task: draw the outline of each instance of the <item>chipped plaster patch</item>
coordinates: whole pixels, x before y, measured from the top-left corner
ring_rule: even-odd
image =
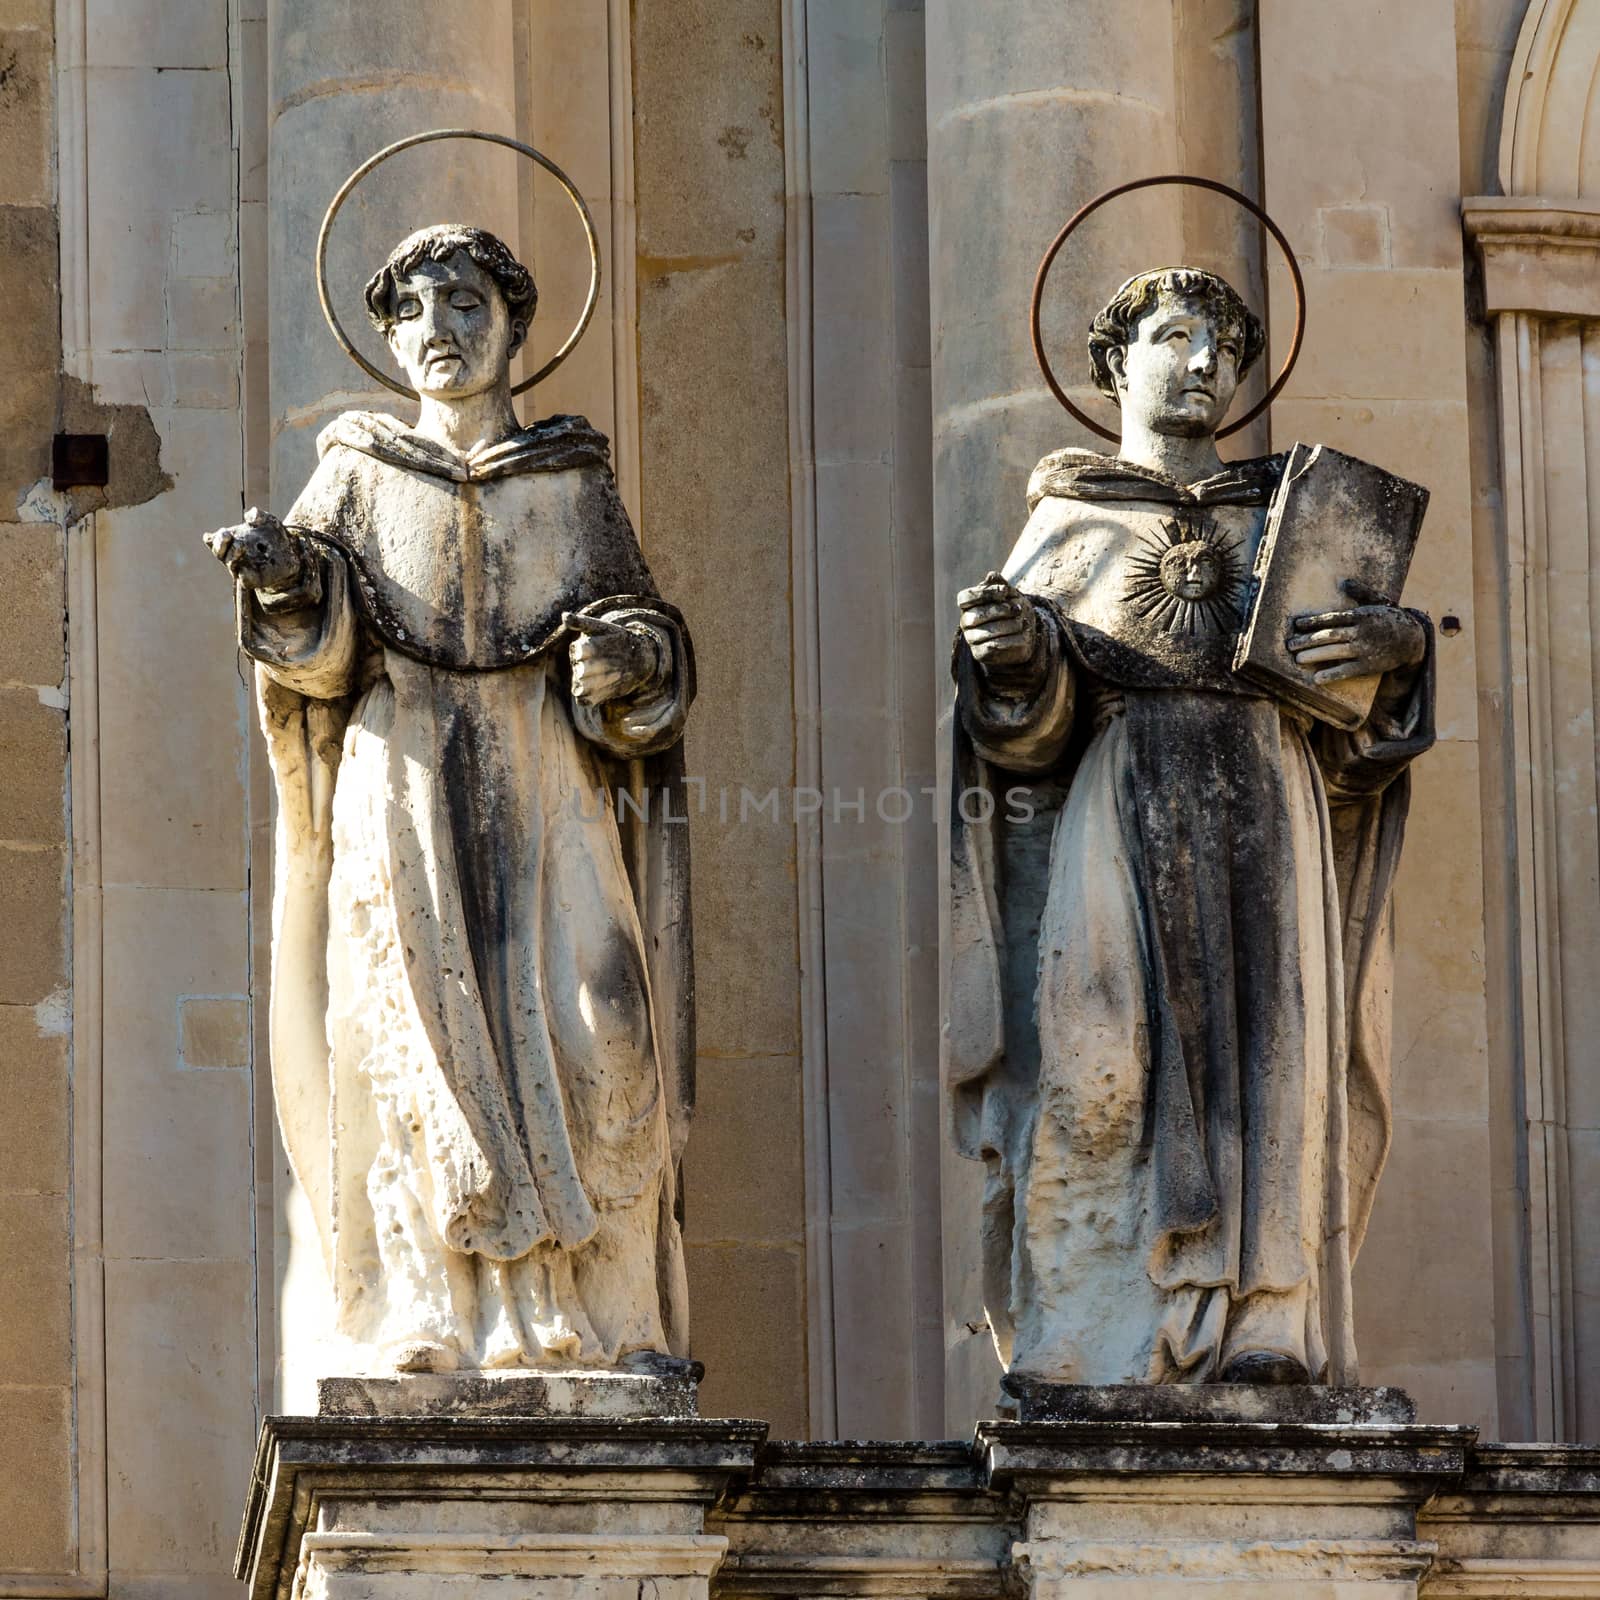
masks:
[[[65,1036],[71,1033],[72,1020],[71,988],[59,988],[33,1006],[35,1023],[41,1036]]]
[[[46,523],[64,525],[72,519],[72,506],[70,494],[54,489],[50,476],[39,479],[18,496],[16,521],[27,523]]]

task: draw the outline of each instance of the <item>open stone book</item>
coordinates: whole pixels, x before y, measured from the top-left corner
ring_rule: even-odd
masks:
[[[1361,726],[1369,714],[1380,681],[1375,675],[1319,685],[1313,669],[1298,665],[1286,646],[1297,616],[1350,609],[1365,601],[1399,603],[1430,494],[1423,487],[1325,446],[1296,445],[1292,449],[1257,552],[1245,624],[1234,659],[1234,671],[1269,688],[1317,718],[1349,731]]]

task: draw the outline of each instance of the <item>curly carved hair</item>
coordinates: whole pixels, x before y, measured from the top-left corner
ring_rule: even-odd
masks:
[[[396,246],[385,263],[366,285],[364,295],[370,321],[382,333],[396,321],[395,298],[397,279],[411,273],[423,261],[443,263],[460,250],[495,281],[504,296],[512,320],[532,321],[539,296],[532,276],[499,237],[482,229],[461,224],[437,224],[414,232]]]
[[[1199,305],[1212,314],[1220,327],[1237,333],[1242,347],[1238,374],[1243,377],[1264,352],[1266,340],[1264,326],[1229,283],[1217,275],[1196,268],[1180,267],[1144,272],[1128,280],[1093,321],[1087,342],[1095,385],[1109,398],[1117,402],[1116,388],[1107,358],[1111,350],[1124,349],[1133,341],[1139,321],[1164,299]]]

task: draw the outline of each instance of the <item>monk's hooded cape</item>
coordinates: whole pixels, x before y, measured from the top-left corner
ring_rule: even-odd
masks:
[[[358,1301],[376,1255],[368,1169],[379,1140],[363,1049],[391,1074],[399,1061],[424,1084],[433,1223],[450,1250],[508,1264],[538,1248],[580,1251],[608,1213],[639,1199],[655,1205],[660,1322],[672,1350],[687,1338],[675,1171],[694,1095],[688,853],[679,737],[694,690],[692,650],[679,613],[659,599],[609,472],[606,439],[577,417],[556,417],[465,458],[378,414],[346,413],[319,437],[320,465],[286,520],[313,556],[296,593],[240,596],[240,643],[257,663],[258,699],[278,790],[271,1029],[274,1086],[286,1151],[320,1225],[343,1327],[361,1338]],[[565,661],[567,611],[598,613],[652,633],[670,666],[665,687],[596,709],[570,703]],[[577,1058],[555,1015],[559,1000],[599,1005],[612,993],[648,1064],[638,1084],[604,1085],[605,1064]],[[339,849],[357,857],[389,922],[382,942],[329,915]],[[346,1042],[382,962],[397,974],[412,1037]],[[620,848],[626,903],[604,907],[603,972],[584,971],[578,917],[603,896]],[[336,793],[359,780],[367,826],[341,820]]]
[[[989,694],[958,635],[944,1067],[955,1147],[987,1165],[982,1233],[985,1303],[1002,1357],[1045,1378],[1095,1382],[1216,1377],[1222,1318],[1205,1300],[1312,1285],[1325,1343],[1313,1331],[1306,1348],[1336,1383],[1355,1381],[1348,1280],[1390,1140],[1390,896],[1409,803],[1407,764],[1432,743],[1432,656],[1352,734],[1298,720],[1230,671],[1237,626],[1160,628],[1134,604],[1141,553],[1210,525],[1241,588],[1284,458],[1243,461],[1190,486],[1118,460],[1069,449],[1044,458],[1029,484],[1030,519],[1004,574],[1038,602],[1052,667],[1044,688],[1024,704]],[[1097,1168],[1127,1160],[1140,1279],[1186,1307],[1141,1348],[1096,1354],[1093,1276],[1115,1231],[1116,1196],[1095,1188]],[[1283,1154],[1308,1124],[1302,1081],[1326,1055],[1326,1155],[1320,1217],[1303,1218]],[[1308,880],[1322,907],[1331,998],[1323,1051],[1304,1044],[1317,997],[1307,995],[1295,883]],[[1089,1073],[1120,1055],[1136,1067],[1135,1151],[1109,1147]],[[1017,1325],[1041,1306],[1072,1334],[1057,1339]],[[1083,794],[1074,823],[1064,822],[1075,783],[1091,769],[1106,798]],[[1124,926],[1088,926],[1095,897],[1126,910]],[[1110,988],[1136,997],[1127,1016],[1106,1001]],[[1305,1262],[1305,1239],[1322,1240],[1321,1259]]]

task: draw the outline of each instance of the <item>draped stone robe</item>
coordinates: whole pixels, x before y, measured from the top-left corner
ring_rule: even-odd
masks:
[[[686,1317],[675,1180],[693,1091],[687,844],[679,739],[695,685],[689,640],[678,612],[658,598],[607,466],[607,441],[579,418],[556,418],[464,457],[383,416],[351,412],[322,433],[319,467],[286,520],[308,556],[292,591],[240,593],[240,641],[257,663],[258,698],[278,792],[271,1035],[275,1092],[286,1150],[322,1229],[340,1331],[374,1364],[419,1345],[441,1366],[615,1365],[634,1352],[684,1352]],[[658,670],[637,693],[596,710],[571,700],[566,661],[570,609],[609,617],[655,641]]]
[[[995,693],[959,639],[945,1068],[956,1148],[987,1166],[982,1231],[986,1307],[1003,1362],[1020,1377],[1076,1383],[1215,1381],[1232,1356],[1258,1350],[1299,1359],[1316,1382],[1356,1380],[1349,1281],[1389,1142],[1390,890],[1405,827],[1409,762],[1432,744],[1432,637],[1423,667],[1386,676],[1367,722],[1351,734],[1311,721],[1230,671],[1247,581],[1283,458],[1243,462],[1192,486],[1086,451],[1046,456],[1029,485],[1030,518],[1004,571],[1038,606],[1049,669],[1033,696]],[[1212,590],[1163,580],[1163,559],[1180,545]]]

